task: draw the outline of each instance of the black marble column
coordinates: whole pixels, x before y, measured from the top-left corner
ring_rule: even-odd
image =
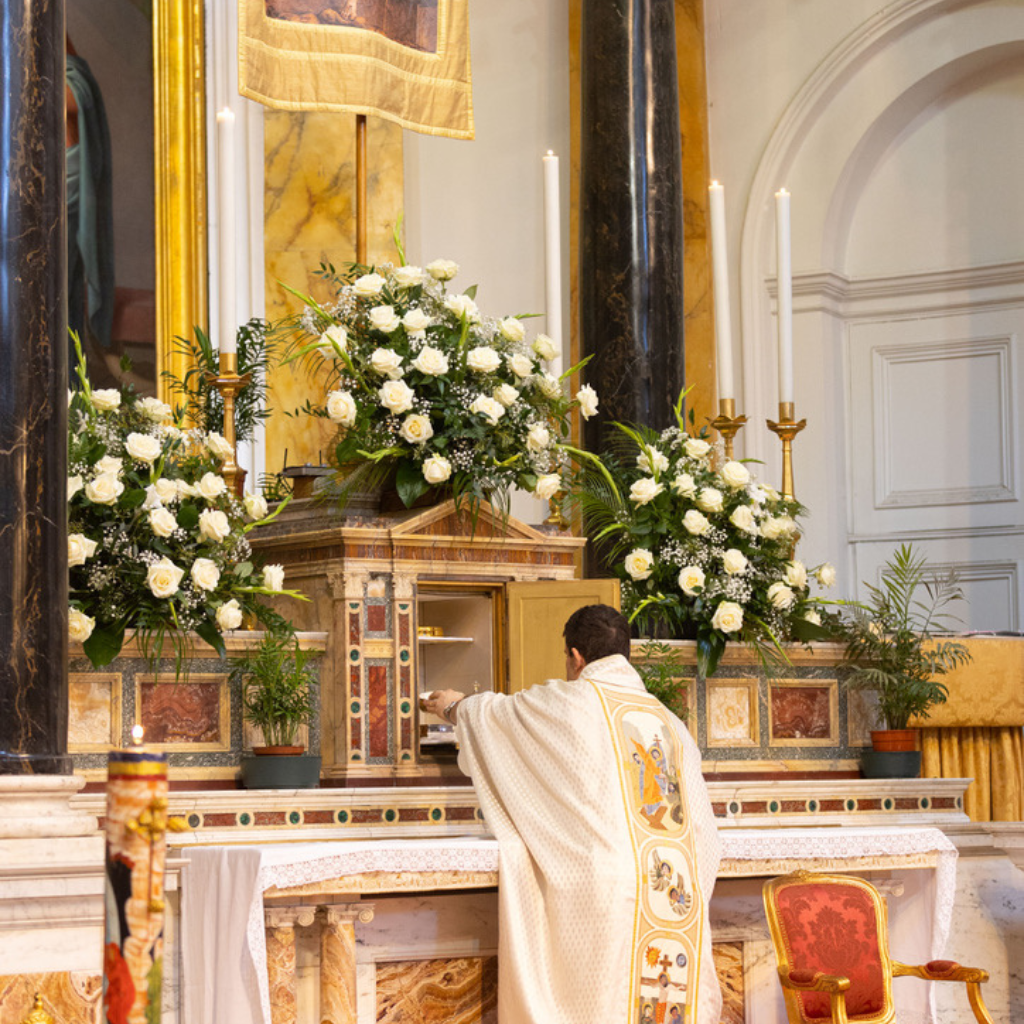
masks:
[[[683,248],[683,199],[673,0],[582,0],[582,65],[579,310],[582,355],[594,355],[583,376],[600,393],[600,415],[587,422],[583,438],[587,447],[597,451],[608,420],[637,422],[661,429],[674,423],[671,410],[684,383]]]
[[[0,254],[0,686],[0,773],[70,773],[67,751],[67,536],[66,505],[67,385],[65,173],[65,0],[0,0],[0,48],[5,65],[0,117]]]

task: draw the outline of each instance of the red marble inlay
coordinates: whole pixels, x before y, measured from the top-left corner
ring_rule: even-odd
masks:
[[[897,798],[895,801],[895,810],[919,810],[918,798]]]
[[[473,807],[450,807],[445,810],[446,819],[449,821],[458,821],[475,820],[477,810]]]
[[[411,616],[407,613],[399,613],[398,617],[399,623],[399,641],[400,645],[407,646],[410,642],[410,626]]]
[[[353,699],[360,699],[362,690],[361,687],[362,671],[360,666],[350,666],[350,697]]]
[[[255,826],[265,826],[282,825],[286,824],[286,816],[284,811],[258,811],[254,813],[253,820]]]
[[[173,743],[209,743],[222,741],[220,723],[220,701],[221,685],[219,681],[207,682],[184,682],[154,683],[144,682],[139,685],[139,723],[144,727],[146,742],[158,744]]]
[[[933,809],[938,810],[949,809],[947,810],[955,809],[955,798],[949,797],[937,797],[932,799],[931,803]]]
[[[305,824],[332,824],[334,821],[334,812],[323,810],[311,810],[304,812],[303,820]]]
[[[362,721],[361,717],[353,717],[350,721],[350,749],[354,751],[358,751],[362,749]]]
[[[714,802],[712,805],[714,816],[719,817],[727,817],[727,805],[723,802]]]
[[[845,801],[836,799],[834,800],[825,800],[819,801],[819,810],[822,812],[840,812],[845,811]]]
[[[857,805],[859,811],[881,810],[881,799],[866,799],[858,797],[857,799],[858,803]]]
[[[772,687],[770,694],[772,718],[772,739],[831,739],[830,687],[808,685],[804,686],[786,686]]]
[[[358,612],[349,612],[349,644],[352,646],[358,646],[360,641],[360,621]]]
[[[231,813],[204,813],[203,818],[203,823],[204,827],[229,827],[236,826],[237,822],[235,814]]]
[[[399,810],[399,822],[419,822],[428,820],[429,816],[428,808],[403,808]]]
[[[412,722],[410,718],[405,718],[401,720],[401,729],[400,740],[401,748],[407,750],[411,749],[412,745]]]
[[[387,666],[381,665],[372,665],[367,668],[368,682],[367,706],[369,726],[369,757],[387,757],[389,753],[388,720],[388,708],[387,693],[388,689]]]
[[[741,808],[742,813],[747,814],[751,814],[766,813],[767,809],[767,801],[751,801],[742,803]]]
[[[780,809],[781,813],[799,813],[807,810],[805,802],[801,800],[785,800],[780,802]]]
[[[400,692],[402,699],[407,699],[411,696],[410,689],[410,681],[411,675],[409,666],[404,665],[399,667]]]
[[[353,810],[351,814],[351,822],[356,824],[367,823],[376,823],[381,821],[382,812],[381,808],[364,808]]]
[[[368,605],[366,613],[367,630],[371,632],[386,632],[386,608],[382,605]]]

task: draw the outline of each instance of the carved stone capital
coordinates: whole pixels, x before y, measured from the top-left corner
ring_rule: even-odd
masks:
[[[315,919],[316,908],[312,906],[271,906],[264,909],[266,927],[276,929],[293,929],[297,926],[307,927],[313,924]]]
[[[330,928],[339,928],[347,925],[354,928],[356,922],[367,924],[374,920],[375,904],[362,902],[349,904],[332,904],[324,906],[325,922]]]
[[[394,600],[412,600],[415,594],[416,580],[416,575],[409,573],[400,573],[396,572],[392,578],[392,591]]]

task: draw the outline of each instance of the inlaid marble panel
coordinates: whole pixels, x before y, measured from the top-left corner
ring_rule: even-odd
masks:
[[[193,673],[186,678],[177,681],[164,675],[157,677],[140,675],[136,677],[136,721],[143,726],[145,742],[170,750],[225,750],[230,748],[230,709],[227,676]]]
[[[35,994],[40,993],[43,1009],[58,1022],[74,1022],[78,1024],[101,1024],[102,975],[83,972],[59,972],[55,973],[0,976],[0,1024],[22,1024],[32,1009]]]
[[[107,750],[121,742],[121,695],[122,673],[70,673],[69,681],[68,749],[72,752]]]
[[[758,708],[757,701],[757,680],[735,680],[707,681],[707,746],[712,747],[739,746],[757,746],[759,742]]]
[[[721,1024],[745,1024],[743,959],[743,942],[715,942],[712,948],[715,967],[723,998]]]
[[[377,963],[377,1024],[497,1024],[497,988],[498,980],[497,957],[472,957],[382,962]]]
[[[774,681],[769,687],[770,724],[769,729],[769,741],[772,746],[834,745],[838,743],[838,683],[834,680],[819,682]]]
[[[877,707],[877,694],[872,691],[862,690],[847,690],[847,717],[849,734],[848,743],[849,747],[871,746],[870,730],[878,728]]]
[[[389,753],[388,718],[388,670],[386,665],[371,665],[367,667],[368,685],[369,741],[369,753],[371,757],[387,757]]]

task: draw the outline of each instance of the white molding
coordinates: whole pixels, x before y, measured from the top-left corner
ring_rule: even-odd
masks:
[[[910,539],[919,541],[974,540],[987,538],[1024,536],[1024,525],[998,525],[990,526],[888,531],[871,534],[850,534],[848,540],[851,545],[886,544],[896,543]]]

